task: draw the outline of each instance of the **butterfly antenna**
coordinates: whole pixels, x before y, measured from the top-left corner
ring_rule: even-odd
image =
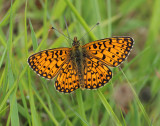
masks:
[[[90,30],[90,31],[86,32],[79,40],[79,41],[87,34],[94,29],[98,24],[99,26],[99,22],[97,22]]]
[[[61,32],[56,29],[57,28],[51,27],[51,29],[56,31],[63,35],[65,37],[73,41],[71,38],[65,35]]]
[[[64,17],[65,22],[68,35],[68,38],[70,38],[70,34],[69,34],[67,22],[65,16]]]

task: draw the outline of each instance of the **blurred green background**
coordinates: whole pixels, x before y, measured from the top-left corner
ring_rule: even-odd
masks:
[[[15,126],[22,125],[30,126],[57,125],[74,125],[109,126],[145,126],[149,125],[160,126],[160,120],[160,52],[159,54],[160,46],[160,0],[74,0],[13,0],[11,5],[11,0],[0,0],[0,126],[9,125]],[[115,36],[131,36],[135,41],[134,46],[127,60],[118,68],[110,68],[113,72],[113,77],[111,81],[103,87],[97,90],[77,90],[73,93],[69,94],[64,94],[56,91],[54,84],[55,79],[51,80],[47,80],[35,74],[29,67],[27,63],[27,58],[32,54],[41,50],[60,47],[70,47],[72,43],[56,31],[48,31],[52,25],[67,36],[67,32],[64,17],[65,15],[71,39],[76,35],[79,39],[87,32],[98,22],[101,23],[82,39],[82,45],[95,40]]]

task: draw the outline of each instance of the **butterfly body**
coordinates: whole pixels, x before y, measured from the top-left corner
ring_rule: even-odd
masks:
[[[117,37],[107,38],[99,40],[97,40],[81,46],[79,40],[78,42],[77,37],[75,37],[71,48],[58,48],[41,51],[32,55],[28,58],[28,62],[31,68],[39,75],[48,79],[52,79],[57,75],[55,83],[55,86],[58,91],[66,93],[70,93],[79,88],[84,89],[84,88],[89,89],[96,89],[105,85],[112,77],[112,72],[108,67],[108,66],[115,67],[121,64],[127,57],[132,48],[134,40],[130,37]]]
[[[70,55],[73,68],[75,69],[78,75],[79,80],[79,84],[82,89],[84,89],[84,68],[85,60],[84,53],[84,49],[82,49],[82,47],[79,42],[78,40],[77,42],[77,37],[74,37],[74,40],[72,46],[73,44],[72,49]]]

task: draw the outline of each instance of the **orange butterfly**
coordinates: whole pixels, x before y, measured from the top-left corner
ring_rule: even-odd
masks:
[[[28,58],[28,62],[31,68],[39,75],[48,79],[52,79],[57,75],[56,81],[55,82],[55,86],[58,91],[66,93],[69,93],[79,88],[94,89],[96,89],[104,85],[109,82],[109,81],[112,77],[112,72],[108,67],[108,66],[115,67],[122,63],[126,58],[131,50],[134,42],[132,38],[130,37],[117,37],[107,38],[91,42],[82,46],[81,46],[79,41],[77,39],[75,36],[72,44],[72,48],[58,48],[41,51],[32,55]]]

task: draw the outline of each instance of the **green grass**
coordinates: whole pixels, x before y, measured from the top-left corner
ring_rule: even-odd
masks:
[[[159,105],[160,98],[159,93],[160,87],[159,83],[160,77],[160,45],[159,41],[160,23],[160,19],[159,15],[160,11],[160,0],[151,1],[143,0],[125,1],[97,0],[80,1],[76,0],[57,0],[53,1],[45,0],[36,1],[36,0],[31,1],[23,0],[24,1],[14,0],[11,5],[11,1],[0,0],[0,5],[0,125],[11,125],[15,126],[24,125],[42,125],[84,125],[99,125],[104,126],[108,125],[125,126],[143,126],[150,125],[158,126],[160,123],[159,116],[160,110]],[[130,36],[134,38],[135,44],[127,60],[118,68],[110,68],[113,72],[113,77],[111,81],[103,87],[97,90],[77,90],[70,94],[64,94],[56,91],[54,86],[55,80],[47,80],[36,75],[28,66],[27,59],[31,54],[45,49],[63,47],[71,47],[71,42],[55,31],[48,31],[52,25],[67,35],[64,17],[66,17],[68,28],[71,38],[75,36],[79,38],[87,32],[89,32],[82,40],[82,44],[107,37],[116,36]],[[90,30],[97,22],[101,23],[90,32]],[[126,96],[132,94],[132,98],[128,100]],[[125,94],[128,90],[130,94]],[[125,100],[122,105],[122,100]],[[125,90],[123,86],[125,83]]]

